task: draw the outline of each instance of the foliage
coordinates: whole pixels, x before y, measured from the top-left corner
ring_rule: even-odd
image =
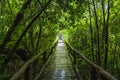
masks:
[[[18,55],[16,55],[15,51],[22,48],[23,49],[27,52],[26,55],[30,58],[34,55],[46,49],[56,40],[59,33],[63,34],[65,40],[69,42],[72,46],[82,53],[95,63],[103,67],[112,74],[118,79],[120,78],[119,70],[120,68],[119,63],[120,65],[120,58],[119,60],[120,54],[120,30],[119,26],[120,18],[120,1],[118,0],[67,0],[61,1],[63,0],[54,0],[49,3],[45,9],[43,9],[46,4],[48,0],[31,0],[31,3],[21,12],[22,7],[27,0],[0,0],[0,44],[3,44],[5,37],[10,30],[10,27],[14,24],[14,20],[16,19],[19,12],[19,10],[24,17],[18,23],[14,31],[12,31],[10,38],[6,42],[4,49],[3,50],[1,45],[0,49],[1,47],[0,60],[0,70],[5,69],[0,76],[0,79],[4,79],[5,77],[9,77],[22,66],[24,62],[21,59]],[[82,61],[83,62],[79,63],[81,67],[80,66],[79,71],[86,74],[90,74],[91,69],[89,65]],[[21,41],[19,41],[20,37],[26,28],[26,27],[30,25],[30,27],[25,33],[21,39]],[[88,77],[90,80],[91,75],[83,75],[82,78],[88,80]],[[7,65],[2,65],[7,58],[9,58],[10,55],[10,62],[9,60]],[[10,72],[13,73],[8,75],[8,71],[12,68],[16,69],[15,70]],[[36,18],[34,17],[42,10],[44,11]],[[14,61],[15,59],[15,62],[19,62],[19,66],[15,65]],[[81,62],[81,60],[78,56],[77,60]],[[83,68],[87,69],[87,72],[83,71]],[[6,49],[10,49],[7,52]],[[32,20],[34,22],[31,24]],[[38,62],[40,62],[41,58]],[[17,43],[18,40],[18,45]]]

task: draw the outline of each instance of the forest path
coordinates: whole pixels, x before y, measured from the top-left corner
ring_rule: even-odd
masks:
[[[56,52],[53,56],[52,59],[48,65],[46,70],[44,72],[42,78],[41,76],[42,80],[77,80],[75,73],[72,67],[72,64],[69,58],[68,53],[66,49],[66,47],[61,39],[60,41],[59,39],[57,47]]]

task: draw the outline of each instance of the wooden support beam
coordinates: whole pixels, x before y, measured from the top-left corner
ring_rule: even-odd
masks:
[[[43,64],[47,63],[46,62],[46,55],[47,51],[46,50],[43,54]]]

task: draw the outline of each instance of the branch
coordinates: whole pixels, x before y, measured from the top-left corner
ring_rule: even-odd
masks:
[[[3,65],[6,65],[8,62],[12,57],[15,50],[16,50],[20,43],[23,38],[27,32],[31,27],[33,23],[34,23],[37,18],[39,18],[40,14],[42,14],[52,0],[49,0],[44,7],[32,20],[25,29],[20,36],[16,42],[14,46],[10,52],[9,54],[11,55],[8,57],[9,58],[5,60]]]
[[[0,47],[1,47],[1,50],[4,49],[7,44],[11,38],[12,34],[15,30],[18,24],[23,20],[24,16],[24,12],[25,10],[31,2],[33,0],[27,0],[23,5],[19,12],[17,13],[16,17],[13,22],[13,23],[6,34]]]

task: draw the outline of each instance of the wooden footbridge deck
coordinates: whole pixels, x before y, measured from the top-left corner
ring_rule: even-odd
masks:
[[[43,74],[43,75],[40,80],[78,80],[72,66],[72,64],[69,58],[68,53],[66,47],[62,41],[59,41],[57,47],[56,51],[47,67],[44,73]]]

